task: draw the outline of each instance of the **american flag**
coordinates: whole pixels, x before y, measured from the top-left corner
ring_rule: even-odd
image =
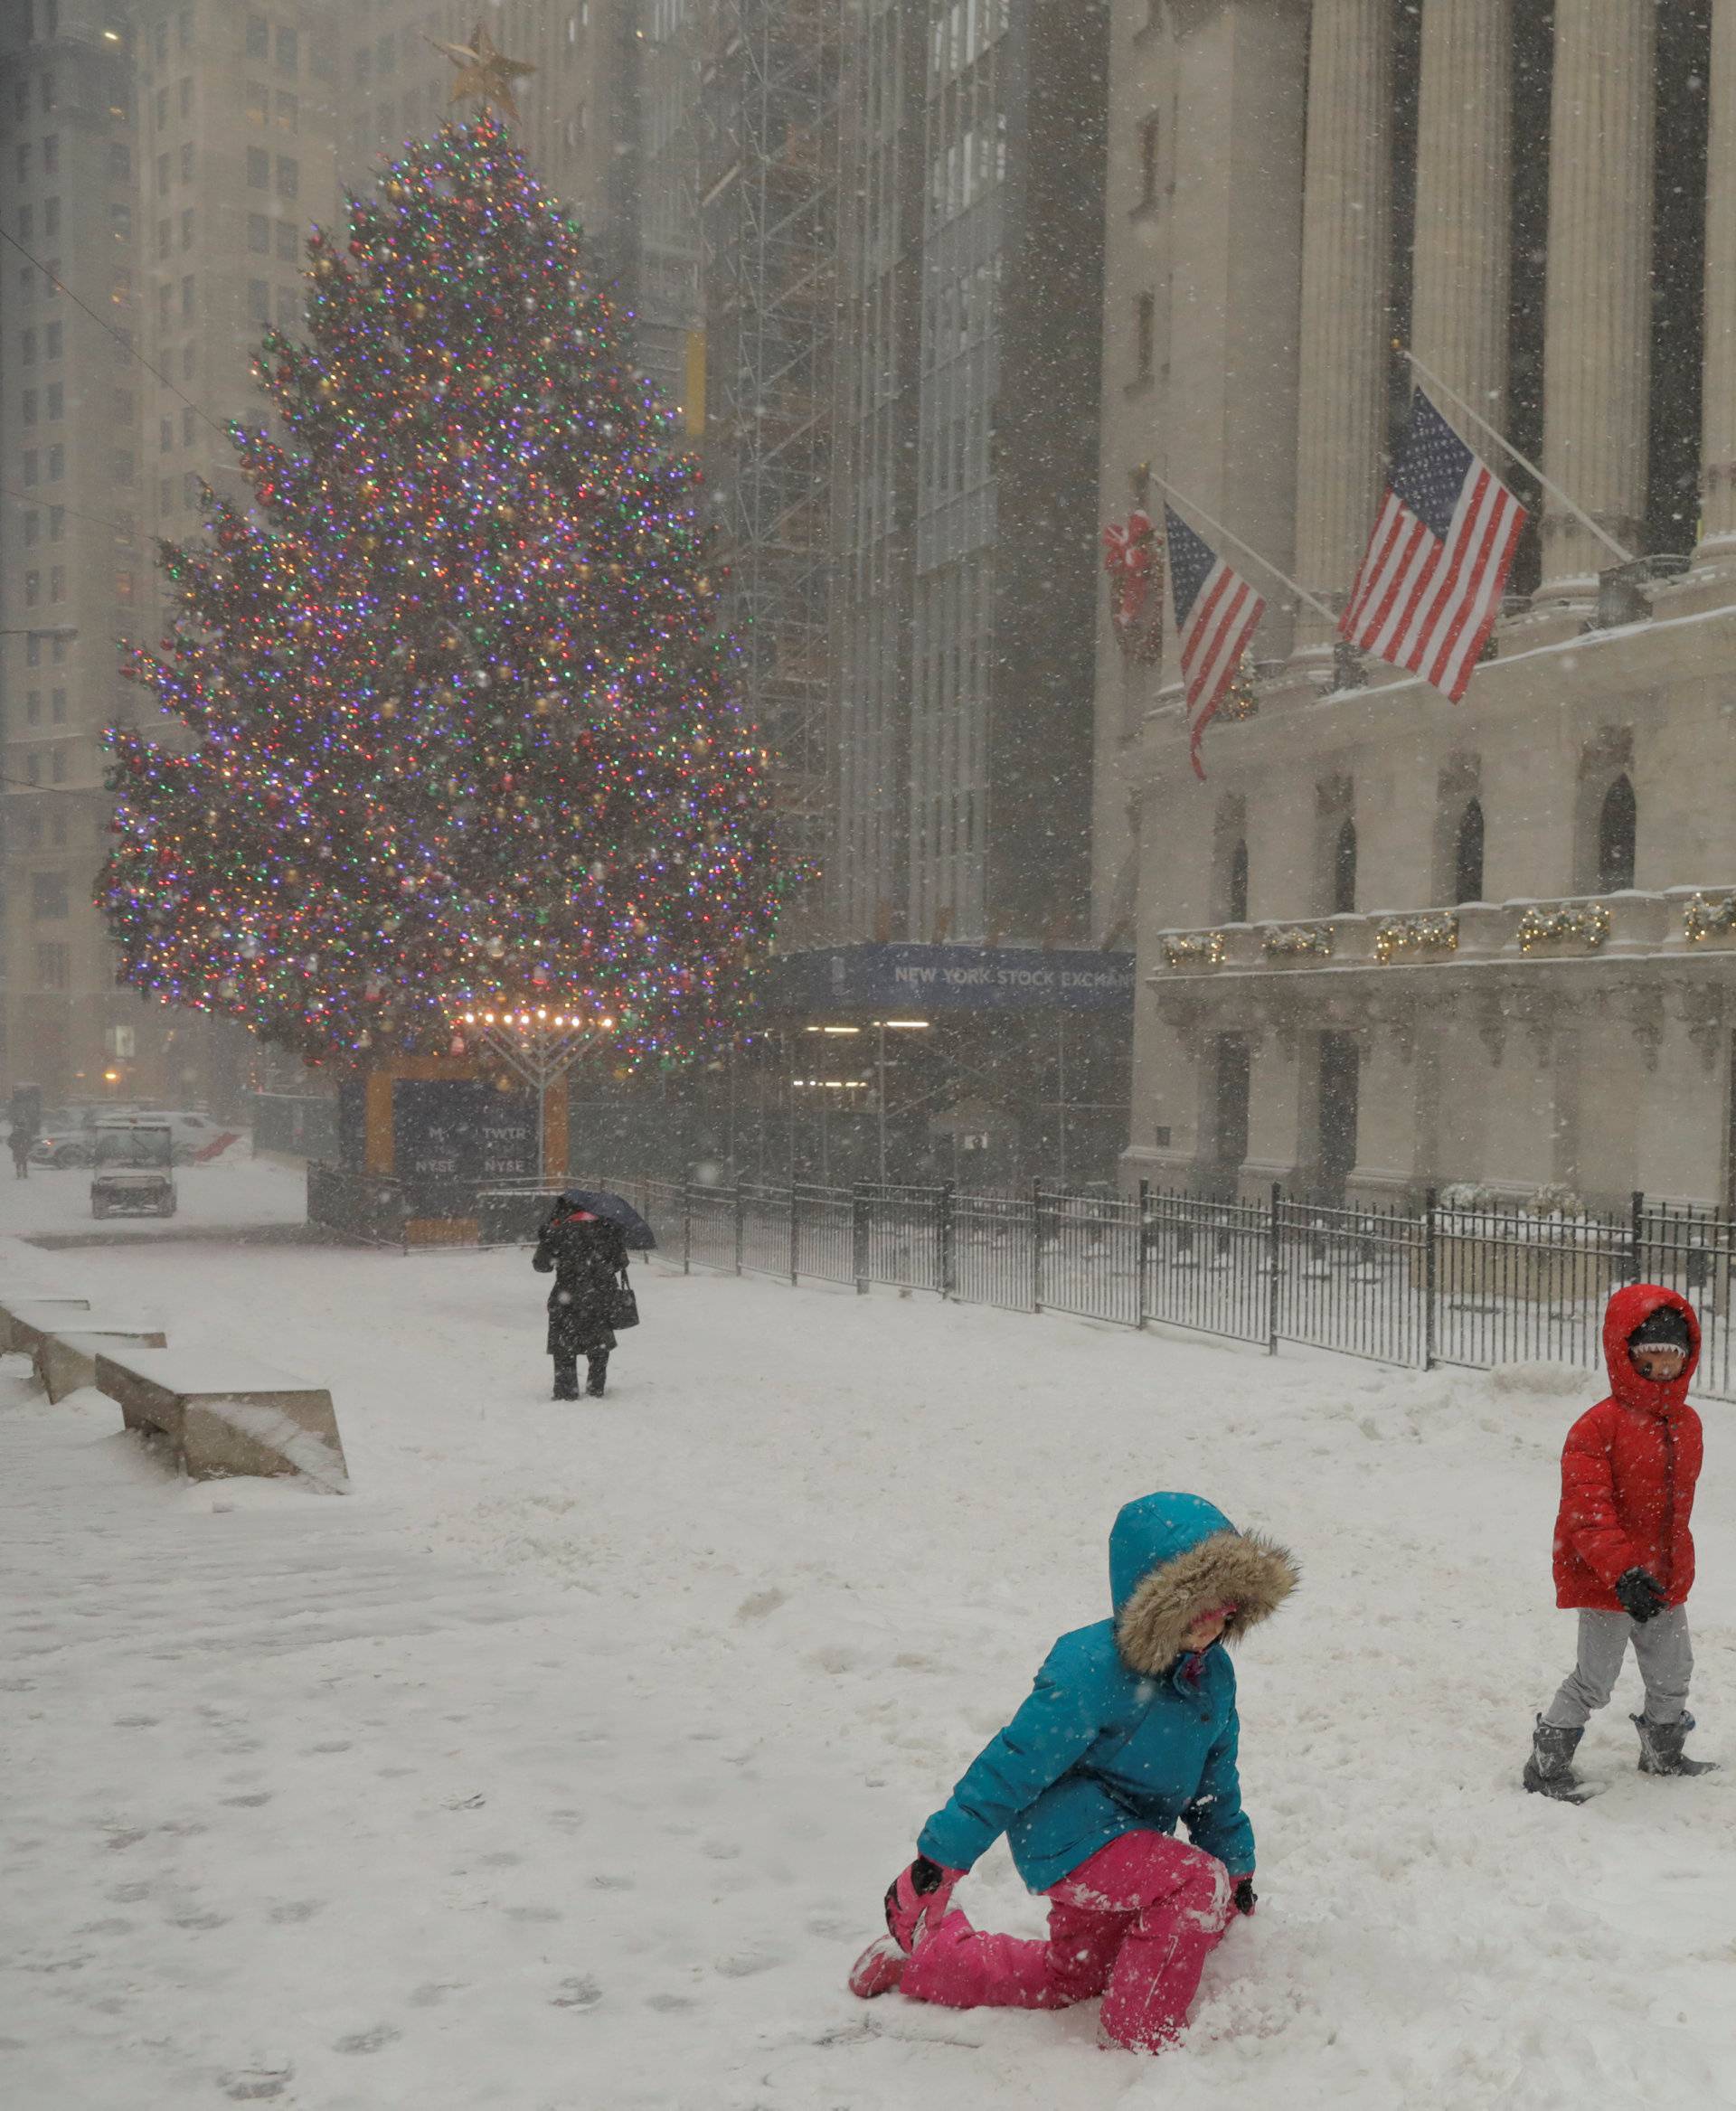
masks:
[[[1416,391],[1403,445],[1339,628],[1343,636],[1381,658],[1419,674],[1454,702],[1460,700],[1500,608],[1502,592],[1527,513],[1463,441],[1420,390]]]
[[[1244,651],[1265,610],[1264,600],[1166,505],[1165,528],[1190,740],[1190,755],[1195,773],[1203,780],[1200,752],[1203,731],[1240,668]]]

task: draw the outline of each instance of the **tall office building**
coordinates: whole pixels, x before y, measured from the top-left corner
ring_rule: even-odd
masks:
[[[106,850],[108,817],[102,734],[120,702],[114,640],[137,623],[148,561],[139,520],[137,312],[134,238],[137,171],[130,25],[123,10],[102,0],[11,0],[0,12],[0,223],[10,237],[0,262],[0,698],[4,998],[0,1004],[0,1064],[9,1083],[34,1080],[57,1098],[77,1082],[98,1091],[106,1059],[138,1041],[160,1057],[162,1039],[135,998],[116,989],[108,948],[90,899],[91,879]]]
[[[838,124],[840,218],[835,456],[835,579],[830,689],[836,777],[828,862],[830,920],[835,937],[1033,940],[1089,935],[1094,535],[1108,8],[1091,0],[864,0],[847,12]]]

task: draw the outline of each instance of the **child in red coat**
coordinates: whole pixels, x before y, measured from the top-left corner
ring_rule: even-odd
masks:
[[[1590,1793],[1573,1771],[1571,1760],[1591,1711],[1607,1705],[1630,1642],[1645,1684],[1645,1711],[1636,1718],[1643,1773],[1694,1776],[1712,1768],[1684,1755],[1684,1739],[1694,1724],[1686,1706],[1693,1661],[1685,1608],[1695,1569],[1690,1517],[1702,1457],[1702,1424],[1685,1396],[1701,1351],[1698,1320],[1687,1300],[1662,1286],[1635,1283],[1612,1295],[1604,1317],[1603,1344],[1612,1392],[1576,1421],[1562,1447],[1562,1494],[1553,1539],[1557,1605],[1579,1613],[1577,1665],[1536,1722],[1533,1754],[1523,1773],[1526,1790],[1576,1803]]]

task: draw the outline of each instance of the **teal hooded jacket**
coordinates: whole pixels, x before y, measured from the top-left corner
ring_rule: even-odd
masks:
[[[967,1871],[1004,1832],[1019,1873],[1033,1891],[1045,1891],[1119,1834],[1140,1828],[1170,1833],[1182,1824],[1194,1842],[1239,1875],[1254,1871],[1256,1843],[1240,1796],[1235,1673],[1222,1642],[1195,1655],[1181,1652],[1181,1636],[1207,1608],[1233,1605],[1225,1633],[1231,1638],[1274,1609],[1297,1580],[1290,1557],[1267,1541],[1236,1532],[1222,1512],[1198,1495],[1163,1492],[1129,1503],[1118,1514],[1110,1536],[1109,1564],[1115,1617],[1067,1634],[1054,1644],[1021,1709],[978,1756],[920,1835],[919,1852],[948,1868]]]

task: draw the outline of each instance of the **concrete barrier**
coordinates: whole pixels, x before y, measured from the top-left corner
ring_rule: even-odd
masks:
[[[191,1477],[301,1475],[335,1492],[347,1486],[345,1461],[329,1390],[228,1351],[183,1351],[98,1343],[94,1357],[95,1384],[120,1406],[127,1428],[165,1437],[177,1461]]]
[[[90,1313],[89,1300],[81,1297],[38,1289],[12,1291],[0,1298],[0,1352],[12,1352],[33,1345],[37,1330],[66,1322],[75,1324],[79,1315]]]
[[[36,1373],[51,1402],[57,1403],[71,1392],[96,1385],[95,1366],[97,1355],[110,1345],[121,1352],[126,1344],[160,1348],[167,1345],[165,1331],[144,1323],[127,1323],[92,1314],[88,1326],[44,1334],[33,1352]]]

